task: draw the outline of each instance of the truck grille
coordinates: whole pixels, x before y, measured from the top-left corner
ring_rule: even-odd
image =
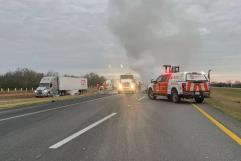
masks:
[[[126,82],[124,84],[123,82],[123,87],[129,87],[130,85],[130,83]]]
[[[37,94],[40,95],[42,95],[42,90],[37,90]]]

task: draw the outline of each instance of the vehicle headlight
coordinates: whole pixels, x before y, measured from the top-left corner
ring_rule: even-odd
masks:
[[[134,89],[135,87],[135,85],[133,84],[131,84],[131,88]]]
[[[37,90],[33,91],[36,93],[37,93]]]
[[[119,84],[119,89],[122,89],[122,84]]]

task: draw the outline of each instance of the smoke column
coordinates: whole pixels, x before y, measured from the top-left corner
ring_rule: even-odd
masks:
[[[148,80],[154,73],[152,72],[157,72],[161,73],[161,66],[165,64],[180,65],[181,69],[188,67],[188,63],[192,54],[197,54],[199,50],[200,38],[198,22],[193,18],[186,8],[181,5],[170,0],[110,0],[109,5],[109,25],[114,34],[122,44],[125,49],[129,61],[129,65],[133,70],[137,71],[144,80]]]

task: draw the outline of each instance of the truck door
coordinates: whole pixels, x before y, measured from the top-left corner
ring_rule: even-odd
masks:
[[[50,85],[51,83],[50,89],[51,87],[51,94],[55,94],[54,95],[58,94],[58,84],[57,77],[56,77],[51,81]]]
[[[169,78],[170,80],[170,75],[163,75],[162,79],[161,80],[158,84],[159,84],[160,94],[163,95],[167,95],[168,84]]]
[[[156,80],[156,83],[154,85],[154,93],[159,94],[161,94],[161,90],[160,87],[162,86],[160,86],[162,78],[163,78],[163,75],[159,76]]]

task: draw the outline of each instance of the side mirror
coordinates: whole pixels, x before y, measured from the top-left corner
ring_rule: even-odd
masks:
[[[152,79],[151,79],[151,83],[154,83],[155,85],[156,81]]]

